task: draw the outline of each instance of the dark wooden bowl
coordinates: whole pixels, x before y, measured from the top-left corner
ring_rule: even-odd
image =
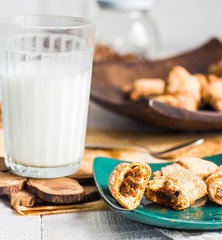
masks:
[[[222,129],[222,114],[214,111],[203,111],[201,110],[193,112],[180,108],[175,107],[150,99],[144,99],[137,101],[130,101],[125,99],[121,89],[124,84],[134,81],[136,78],[149,77],[159,77],[165,79],[172,68],[177,65],[180,65],[186,68],[190,73],[207,73],[208,66],[222,59],[222,45],[218,40],[213,39],[202,47],[175,57],[157,61],[150,61],[135,63],[108,63],[106,62],[94,64],[93,69],[93,73],[91,95],[91,100],[95,102],[103,107],[119,114],[124,115],[151,125],[167,129],[178,130],[209,130]]]

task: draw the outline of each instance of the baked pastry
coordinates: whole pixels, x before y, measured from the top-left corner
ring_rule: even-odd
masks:
[[[141,162],[134,162],[130,164],[128,163],[122,163],[117,165],[110,175],[109,180],[109,189],[113,197],[118,201],[120,205],[128,209],[135,209],[140,203],[141,199],[143,195],[149,179],[151,174],[151,169],[148,164]]]
[[[176,161],[176,163],[162,167],[160,171],[157,171],[153,173],[154,178],[155,177],[166,176],[171,173],[176,171],[183,170],[183,168],[184,168],[192,172],[196,175],[203,180],[204,180],[209,176],[215,172],[218,167],[216,164],[210,161],[204,160],[200,158],[192,157],[186,157]]]
[[[174,209],[179,210],[187,208],[197,200],[207,194],[206,184],[192,172],[180,166],[180,170],[177,170],[170,172],[164,176],[158,177],[154,177],[153,180],[149,181],[147,187],[145,191],[145,197],[150,201],[163,205],[167,206]],[[176,164],[176,168],[178,167]]]
[[[192,111],[197,110],[201,100],[201,84],[199,80],[195,75],[191,75],[186,69],[180,66],[175,66],[170,72],[167,81],[166,85],[165,94],[172,95],[176,97],[179,103],[179,105],[178,106]]]
[[[196,77],[197,77],[200,83],[200,85],[201,89],[202,89],[208,85],[208,80],[207,76],[203,74],[198,73],[193,75]]]
[[[173,106],[183,108],[188,110],[193,111],[204,108],[207,102],[217,111],[222,111],[222,59],[220,62],[210,67],[210,73],[206,75],[199,73],[194,74],[190,74],[186,69],[181,66],[175,66],[169,73],[168,78],[166,82],[162,79],[158,78],[146,78],[136,79],[134,82],[126,84],[122,87],[122,91],[125,93],[128,98],[132,100],[136,100],[144,98],[150,98],[160,102],[169,104]]]
[[[213,174],[206,179],[207,188],[208,192],[208,195],[210,199],[218,204],[222,205],[222,164]]]
[[[156,170],[153,174],[154,179],[156,177],[166,176],[176,171],[183,171],[184,168],[180,165],[176,163],[170,165],[168,165],[164,167],[161,168],[161,170],[157,171]]]
[[[208,103],[216,110],[222,112],[222,81],[213,81],[206,87],[202,90],[202,96],[204,100]]]
[[[165,84],[164,80],[163,80],[159,78],[140,78],[142,79],[137,79],[132,83],[124,85],[122,89],[124,93],[128,95],[131,100],[137,100],[142,98],[146,98],[155,95],[159,95],[164,93]]]
[[[160,102],[169,104],[173,106],[178,106],[178,100],[176,99],[177,98],[171,95],[159,95],[161,96],[156,96],[151,98]]]
[[[218,81],[222,81],[222,77],[219,77],[213,74],[209,74],[207,78],[209,83],[217,82]]]
[[[210,161],[204,160],[200,158],[192,157],[187,157],[176,161],[176,163],[187,169],[191,171],[195,174],[200,178],[204,180],[213,173],[215,172],[218,167],[216,164]]]

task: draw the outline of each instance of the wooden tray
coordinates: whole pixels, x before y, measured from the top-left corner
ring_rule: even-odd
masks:
[[[209,65],[218,61],[222,58],[222,45],[218,40],[213,39],[202,47],[175,57],[152,62],[149,61],[137,63],[108,63],[106,62],[94,64],[93,71],[93,75],[91,95],[91,100],[104,107],[105,108],[117,113],[143,122],[147,124],[167,129],[178,130],[207,130],[222,129],[222,113],[211,111],[204,111],[200,110],[194,112],[164,104],[151,99],[146,99],[135,101],[129,101],[124,98],[121,88],[125,83],[131,82],[137,78],[148,77],[159,77],[165,79],[172,68],[176,65],[180,65],[184,67],[192,73],[206,73]]]

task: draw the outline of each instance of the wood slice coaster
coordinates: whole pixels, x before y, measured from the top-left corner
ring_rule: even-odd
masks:
[[[96,186],[84,186],[85,193],[85,197],[84,201],[87,202],[91,202],[97,200],[101,198],[99,194]]]
[[[8,169],[5,164],[4,159],[3,157],[0,157],[0,169],[1,173],[3,171],[8,171]]]
[[[78,181],[80,185],[84,186],[88,186],[88,185],[92,186],[96,184],[95,183],[93,177],[80,176],[82,177],[78,176],[80,177],[70,177],[73,178]]]
[[[82,162],[80,167],[78,171],[68,177],[73,178],[75,179],[82,185],[94,185],[93,173],[92,166],[93,159],[91,160],[90,158],[91,162]]]
[[[13,193],[16,193],[23,189],[24,183],[25,183],[27,179],[23,177],[20,177],[8,172],[0,172],[0,195],[5,195]]]
[[[76,180],[69,178],[60,178],[56,179],[29,179],[27,183],[27,190],[31,192],[39,198],[45,201],[53,203],[73,203],[78,202],[84,199],[84,189]]]
[[[26,190],[22,190],[22,191],[15,193],[9,194],[8,196],[10,200],[10,202],[12,206],[24,206],[28,207],[30,206],[34,206],[35,202],[35,196],[31,193],[27,192]]]
[[[44,202],[45,201],[35,196],[35,203],[39,204],[43,204]]]
[[[84,177],[85,176],[86,178],[93,177],[93,175],[92,164],[93,160],[90,162],[85,162],[83,161],[80,166],[79,170],[75,173],[69,176],[70,177],[76,178],[80,177]]]

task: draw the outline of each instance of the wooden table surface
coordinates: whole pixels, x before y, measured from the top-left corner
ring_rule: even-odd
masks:
[[[26,217],[18,215],[15,212],[9,205],[8,199],[3,195],[0,199],[0,211],[1,215],[0,222],[0,239],[24,240],[46,240],[51,239],[55,240],[60,239],[105,239],[181,239],[192,237],[192,239],[203,239],[202,233],[189,233],[164,230],[131,221],[115,214],[109,210],[63,214],[43,216],[32,216]],[[146,129],[158,135],[159,133],[163,134],[164,131],[156,130],[147,127],[122,117],[117,116],[98,107],[91,103],[90,106],[88,126],[90,127],[119,129],[144,130]],[[221,239],[219,233],[206,233],[204,236],[208,239]],[[2,142],[0,141],[0,155],[3,154]],[[2,131],[0,132],[0,140],[1,138]]]

